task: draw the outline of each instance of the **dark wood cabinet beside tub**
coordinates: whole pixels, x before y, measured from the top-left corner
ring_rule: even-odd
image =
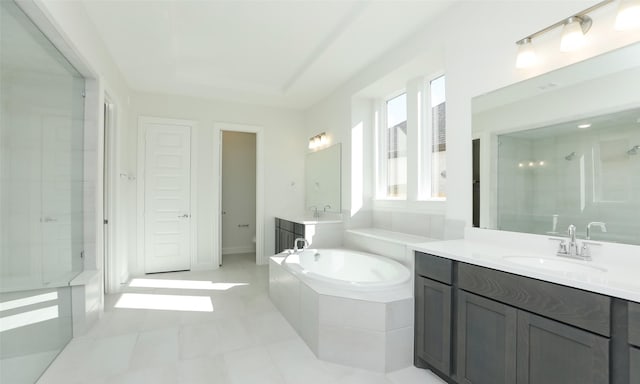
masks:
[[[414,361],[416,366],[430,369],[448,383],[471,384],[640,384],[640,304],[561,285],[456,261],[416,251],[415,302],[415,346]]]
[[[292,249],[294,245],[294,240],[297,238],[305,238],[305,225],[291,221],[279,218],[275,218],[275,254],[280,253],[287,249]]]

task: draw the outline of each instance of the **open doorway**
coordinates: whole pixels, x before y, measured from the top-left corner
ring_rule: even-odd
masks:
[[[256,219],[257,201],[256,195],[257,175],[257,134],[253,132],[229,131],[221,130],[221,203],[220,238],[221,242],[220,267],[224,261],[232,258],[255,259],[257,227]]]
[[[264,194],[264,131],[263,127],[251,125],[221,122],[216,122],[214,125],[214,147],[216,151],[217,166],[214,172],[214,187],[217,193],[217,203],[213,211],[215,217],[212,240],[213,240],[214,258],[219,265],[222,265],[222,253],[223,249],[222,232],[222,223],[223,217],[228,215],[223,215],[222,183],[223,149],[223,132],[239,132],[255,134],[255,167],[256,171],[255,178],[256,182],[255,187],[255,217],[250,223],[254,223],[255,245],[255,263],[262,265],[268,263],[268,256],[264,251],[265,233],[264,235],[265,219]],[[247,223],[235,223],[237,225]]]

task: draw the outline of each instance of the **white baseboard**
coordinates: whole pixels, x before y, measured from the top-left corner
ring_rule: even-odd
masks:
[[[230,247],[222,248],[222,255],[236,254],[247,253],[251,253],[256,251],[255,246],[251,245],[253,246],[246,246]]]

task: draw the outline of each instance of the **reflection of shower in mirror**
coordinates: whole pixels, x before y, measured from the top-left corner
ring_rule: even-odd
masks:
[[[628,155],[637,155],[640,149],[640,145],[635,145],[629,150],[627,152]]]
[[[576,152],[572,152],[570,153],[564,157],[566,159],[564,160],[570,161],[574,159],[576,155]]]

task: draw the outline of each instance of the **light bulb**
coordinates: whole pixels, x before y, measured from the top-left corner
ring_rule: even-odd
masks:
[[[516,62],[516,68],[521,69],[528,68],[534,66],[538,62],[538,58],[531,41],[531,38],[526,38],[518,43],[518,52]]]
[[[562,35],[561,39],[560,50],[562,52],[570,52],[575,51],[585,45],[586,40],[581,24],[582,20],[576,17],[572,17],[567,20],[564,26]]]
[[[620,5],[616,18],[615,27],[616,30],[628,30],[638,28],[640,27],[640,0],[623,0]]]

